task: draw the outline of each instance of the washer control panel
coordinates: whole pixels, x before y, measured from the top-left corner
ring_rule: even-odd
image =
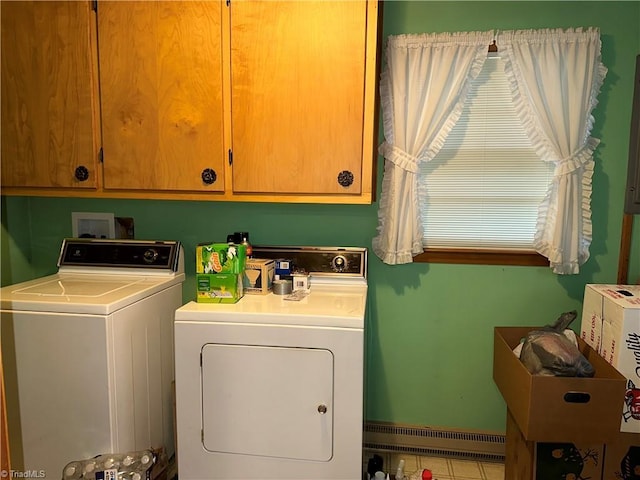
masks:
[[[265,258],[289,260],[295,270],[319,276],[349,276],[366,278],[367,272],[367,249],[360,247],[302,247],[280,246],[259,246],[253,245],[253,256],[257,258]]]
[[[172,241],[109,240],[100,239],[81,239],[64,239],[57,267],[69,266],[78,267],[119,267],[149,269],[159,269],[177,271],[180,242]]]

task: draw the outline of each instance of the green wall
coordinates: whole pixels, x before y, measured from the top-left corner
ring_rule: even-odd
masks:
[[[542,325],[554,320],[561,312],[576,308],[580,313],[584,284],[616,282],[627,162],[635,56],[640,52],[640,2],[411,2],[389,1],[384,4],[384,38],[389,34],[500,29],[595,26],[601,29],[603,44],[603,61],[609,70],[595,115],[594,135],[603,141],[596,153],[592,203],[594,228],[591,257],[578,276],[555,276],[548,268],[427,264],[387,266],[371,253],[369,268],[370,297],[366,347],[367,351],[366,419],[457,428],[504,431],[506,407],[492,380],[492,327],[500,325]],[[366,206],[261,204],[130,200],[69,199],[2,197],[2,285],[54,272],[61,238],[71,235],[71,211],[107,212],[135,218],[136,239],[181,239],[186,249],[187,280],[184,289],[184,301],[194,299],[194,248],[198,242],[226,239],[227,233],[239,230],[250,231],[253,243],[265,244],[370,246],[377,227],[377,204]],[[630,278],[640,278],[640,219],[635,220]]]

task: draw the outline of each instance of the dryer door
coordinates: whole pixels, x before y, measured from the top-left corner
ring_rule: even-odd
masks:
[[[328,461],[332,458],[333,430],[333,354],[330,350],[320,349],[246,345],[207,344],[202,348],[203,446],[207,451],[317,461]]]

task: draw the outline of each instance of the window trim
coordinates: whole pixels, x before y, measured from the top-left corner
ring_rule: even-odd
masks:
[[[487,249],[459,248],[425,248],[423,252],[413,257],[413,262],[418,263],[436,263],[459,264],[486,265],[529,266],[539,266],[550,267],[549,260],[542,255],[532,250],[521,250],[517,251],[511,250]]]

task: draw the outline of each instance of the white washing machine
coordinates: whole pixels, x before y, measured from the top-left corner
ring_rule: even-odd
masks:
[[[175,339],[178,473],[180,480],[231,479],[339,479],[360,480],[362,476],[364,330],[367,299],[367,250],[362,248],[296,247],[253,247],[253,257],[289,259],[294,267],[310,272],[310,293],[297,302],[272,293],[265,295],[245,295],[237,304],[207,304],[191,302],[176,310]]]
[[[172,381],[173,377],[173,322],[175,310],[182,305],[182,283],[185,278],[181,243],[122,240],[65,239],[62,245],[56,274],[2,288],[0,292],[1,321],[0,326],[13,470],[35,472],[41,478],[60,480],[66,463],[106,453],[121,453],[163,446],[171,456],[174,450]]]

